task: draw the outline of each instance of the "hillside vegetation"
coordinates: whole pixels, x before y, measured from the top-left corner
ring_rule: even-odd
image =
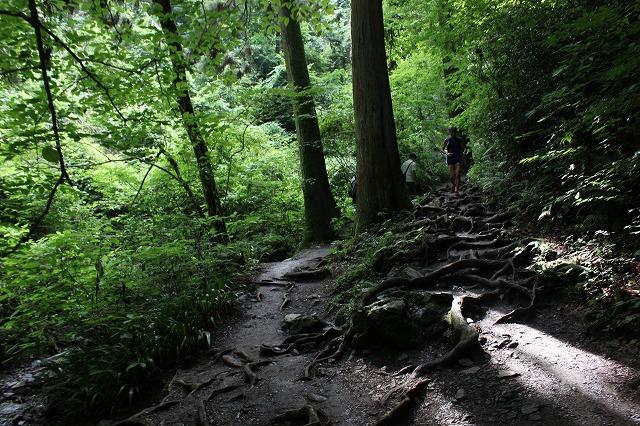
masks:
[[[309,234],[309,203],[296,130],[301,117],[294,114],[300,93],[290,86],[279,32],[290,20],[277,12],[287,6],[301,27],[311,85],[302,92],[314,99],[329,184],[337,208],[332,227],[344,245],[367,239],[354,233],[355,209],[346,191],[356,166],[350,51],[350,2],[344,0],[249,2],[183,1],[105,2],[5,0],[0,8],[0,364],[7,369],[27,360],[46,359],[52,373],[47,385],[51,414],[59,418],[105,416],[139,399],[157,383],[162,370],[211,345],[231,303],[245,291],[239,278],[259,262],[283,259],[294,253]],[[414,151],[419,157],[419,179],[424,187],[448,180],[439,149],[449,125],[456,124],[468,142],[474,161],[467,178],[479,186],[496,210],[518,212],[524,230],[542,238],[575,267],[567,293],[583,306],[585,320],[618,333],[628,333],[640,326],[640,204],[640,149],[638,113],[640,109],[640,2],[595,0],[545,2],[396,0],[384,2],[385,44],[398,148],[402,160]],[[376,253],[391,249],[394,239],[376,238]]]

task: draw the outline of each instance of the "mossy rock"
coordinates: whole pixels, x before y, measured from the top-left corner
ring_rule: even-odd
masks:
[[[406,293],[398,297],[383,297],[355,313],[354,312],[353,324],[355,328],[354,347],[365,347],[380,345],[401,349],[419,346],[427,339],[445,332],[448,326],[444,318],[450,307],[450,299],[447,301],[442,298],[425,298],[421,293]]]

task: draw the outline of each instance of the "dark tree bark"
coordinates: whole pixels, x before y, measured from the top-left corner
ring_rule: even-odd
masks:
[[[358,186],[356,224],[356,232],[361,232],[381,219],[381,213],[387,213],[408,208],[412,206],[400,169],[400,161],[391,98],[384,39],[382,0],[351,0],[351,25],[353,90],[357,159],[357,178]]]
[[[284,5],[280,11],[282,44],[289,82],[294,92],[293,104],[300,159],[304,202],[306,231],[303,243],[334,240],[335,234],[331,222],[339,213],[330,189],[319,126],[313,98],[302,36],[299,23],[292,17],[289,9]]]
[[[175,20],[173,18],[170,0],[154,0],[162,9],[159,19],[165,36],[173,69],[173,83],[177,96],[178,109],[194,151],[198,166],[200,179],[207,208],[208,217],[213,220],[214,225],[219,234],[221,240],[227,241],[228,237],[224,220],[220,218],[222,214],[221,202],[217,188],[206,142],[200,129],[193,106],[190,95],[187,77],[187,65]]]

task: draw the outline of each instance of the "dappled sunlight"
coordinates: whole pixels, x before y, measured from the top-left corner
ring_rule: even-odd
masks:
[[[583,421],[588,423],[589,415],[595,411],[602,411],[622,418],[640,420],[640,406],[628,396],[622,393],[623,384],[620,378],[633,376],[638,373],[628,367],[606,357],[586,351],[532,327],[520,324],[493,325],[493,333],[509,336],[518,344],[513,349],[512,356],[499,365],[495,364],[497,369],[510,371],[519,374],[515,379],[535,397],[544,400],[552,400],[553,404],[568,405],[579,407],[573,414],[585,416]]]

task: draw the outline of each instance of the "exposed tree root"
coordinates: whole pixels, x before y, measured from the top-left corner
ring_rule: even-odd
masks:
[[[287,280],[274,281],[272,280],[263,280],[259,281],[253,283],[256,285],[269,286],[289,286],[293,284],[293,283]]]
[[[203,400],[200,400],[198,406],[196,413],[195,425],[198,426],[209,426],[210,424],[208,420],[208,418],[205,405]]]
[[[242,366],[246,363],[230,355],[223,355],[221,359],[224,364],[230,367],[237,368],[242,368]]]
[[[421,378],[426,372],[436,367],[451,364],[475,349],[479,348],[478,339],[479,331],[474,326],[467,324],[462,311],[465,300],[474,298],[469,296],[456,296],[453,300],[450,314],[451,324],[458,339],[456,345],[446,354],[438,359],[415,366],[408,366],[395,373],[399,375],[411,373],[404,383],[393,388],[380,400],[381,404],[385,404],[392,394],[402,390],[399,398],[401,400],[374,425],[379,426],[396,424],[400,418],[408,413],[415,404],[421,401],[416,395],[430,379]]]
[[[313,280],[322,278],[330,274],[329,269],[325,268],[316,268],[318,269],[307,270],[303,271],[289,272],[283,275],[286,278],[293,280],[301,281],[306,280]]]
[[[397,424],[400,418],[407,415],[411,410],[417,399],[419,404],[418,393],[422,392],[423,388],[432,380],[429,379],[420,379],[413,385],[409,387],[402,387],[403,391],[400,397],[400,402],[394,406],[391,410],[387,411],[384,416],[375,423],[375,426],[388,426]],[[401,389],[401,387],[395,387],[396,391]]]
[[[182,402],[182,398],[177,400],[164,401],[154,406],[146,408],[143,410],[120,422],[116,423],[114,426],[144,425],[154,425],[150,420],[144,418],[143,416],[158,412],[164,410],[168,409]]]
[[[132,417],[132,418],[127,419],[117,423],[113,425],[116,426],[154,426],[154,423],[150,420],[142,418],[136,418]]]
[[[423,277],[409,279],[397,277],[388,279],[366,292],[360,297],[356,309],[361,310],[373,300],[377,295],[386,290],[398,287],[409,289],[423,288],[427,286],[435,284],[438,280],[446,276],[465,269],[476,269],[483,270],[498,267],[502,267],[508,262],[501,260],[463,259],[445,265]],[[332,359],[338,359],[344,354],[346,349],[352,342],[355,332],[354,322],[355,315],[350,318],[349,327],[343,336],[339,336],[330,342],[327,348],[318,355],[305,368],[303,374],[303,378],[311,378],[313,368],[320,363]]]
[[[289,353],[295,349],[300,349],[302,345],[314,343],[313,344],[322,342],[341,334],[340,330],[334,327],[332,327],[320,333],[303,333],[295,334],[286,338],[281,345],[272,345],[262,344],[260,348],[261,355],[281,355]]]
[[[512,322],[528,320],[534,312],[536,293],[539,282],[539,277],[535,277],[535,282],[532,290],[530,293],[530,301],[529,305],[525,307],[517,308],[507,314],[506,314],[494,322],[494,325],[502,323]]]
[[[172,380],[172,383],[181,387],[190,393],[187,396],[187,397],[191,395],[204,387],[208,386],[216,380],[218,379],[215,376],[203,382],[199,383],[187,383],[179,379]]]
[[[231,350],[233,351],[228,351],[223,355],[220,358],[224,364],[231,367],[240,369],[244,375],[245,381],[253,386],[256,384],[259,379],[254,371],[257,367],[271,363],[269,360],[255,361],[245,353],[239,350]],[[238,357],[233,356],[228,354],[231,352]]]
[[[317,409],[310,405],[305,405],[300,408],[288,411],[277,416],[272,419],[269,424],[273,425],[285,423],[291,426],[325,426],[331,424],[325,413],[318,409]]]
[[[292,283],[287,289],[287,290],[283,296],[283,301],[280,307],[281,312],[291,301],[291,293],[294,288],[295,288],[295,284]]]
[[[259,379],[257,375],[255,374],[254,369],[260,366],[265,365],[272,362],[269,360],[264,360],[262,361],[252,362],[244,364],[242,368],[243,373],[246,381],[253,386],[257,383]]]
[[[215,397],[216,396],[225,393],[231,392],[241,387],[243,385],[237,384],[232,384],[234,385],[229,385],[221,388],[215,389],[205,398],[204,397],[204,401],[208,401]]]
[[[460,197],[451,197],[447,194],[432,204],[418,206],[413,213],[412,221],[402,227],[400,232],[411,232],[418,238],[406,238],[399,244],[412,245],[406,252],[415,253],[424,250],[423,264],[435,259],[447,262],[424,274],[415,269],[407,273],[412,277],[391,277],[370,288],[359,296],[348,324],[343,331],[333,328],[321,333],[296,334],[285,339],[282,344],[275,346],[263,344],[260,349],[262,355],[282,355],[298,349],[303,345],[326,342],[326,346],[304,368],[301,379],[311,379],[317,366],[322,363],[340,359],[360,337],[362,329],[356,321],[362,321],[371,305],[385,298],[403,299],[407,293],[420,293],[410,301],[415,306],[414,300],[427,300],[435,294],[448,294],[451,298],[449,319],[455,342],[450,350],[438,358],[402,368],[394,376],[405,376],[403,382],[392,388],[379,402],[384,406],[392,399],[396,404],[377,421],[377,426],[398,424],[401,417],[411,411],[413,406],[422,400],[419,394],[430,380],[424,376],[436,367],[450,365],[474,351],[481,349],[478,339],[480,331],[474,324],[468,324],[463,313],[467,305],[492,298],[497,300],[506,294],[527,300],[526,306],[517,308],[499,318],[495,323],[525,319],[533,313],[539,277],[523,269],[529,266],[533,257],[530,240],[509,239],[507,230],[516,214],[510,211],[497,213],[487,211],[477,196],[471,204]],[[326,425],[312,406],[305,406],[274,418],[271,423],[284,422],[291,425]],[[328,271],[324,268],[286,274],[290,280],[317,278]],[[376,261],[397,250],[395,246],[387,251],[379,251]],[[288,304],[286,294],[281,309]],[[250,363],[244,363],[243,369],[250,369]],[[461,257],[453,262],[450,257]]]

